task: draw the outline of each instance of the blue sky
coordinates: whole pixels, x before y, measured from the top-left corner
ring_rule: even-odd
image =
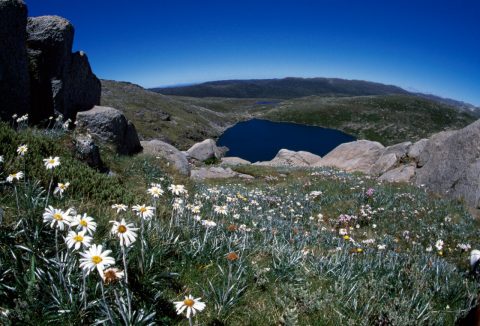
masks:
[[[351,0],[294,0],[290,1],[250,0],[196,1],[130,0],[26,0],[30,16],[54,14],[69,18],[76,28],[75,47],[87,53],[95,73],[101,78],[128,81],[149,87],[223,79],[302,77],[334,77],[369,80],[398,85],[405,88],[453,98],[480,105],[480,1],[476,0]]]

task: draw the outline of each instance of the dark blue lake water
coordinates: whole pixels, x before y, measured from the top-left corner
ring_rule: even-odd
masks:
[[[254,119],[247,121],[238,123],[224,132],[216,143],[222,146],[226,146],[230,149],[226,156],[236,156],[253,162],[271,160],[281,148],[297,151],[303,150],[323,156],[334,148],[340,144],[347,142],[354,141],[354,137],[337,130],[319,127],[302,125],[293,123],[273,122],[265,120]]]

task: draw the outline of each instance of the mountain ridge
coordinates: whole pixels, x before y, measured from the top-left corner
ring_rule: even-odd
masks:
[[[336,96],[340,97],[349,96],[390,95],[412,95],[432,100],[443,104],[447,104],[461,110],[467,110],[471,112],[480,111],[478,107],[466,102],[440,96],[418,92],[412,92],[395,85],[363,80],[319,77],[310,78],[294,77],[288,77],[284,78],[264,79],[240,79],[220,80],[188,85],[178,85],[167,87],[160,87],[150,88],[149,90],[166,95],[198,97],[258,98],[291,99],[314,95],[319,96]]]

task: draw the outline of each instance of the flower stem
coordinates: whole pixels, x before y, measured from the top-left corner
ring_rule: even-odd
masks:
[[[47,193],[46,203],[45,204],[45,209],[48,205],[49,197],[51,189],[53,182],[53,168],[52,170],[51,177]]]
[[[20,218],[20,209],[19,202],[18,193],[16,185],[14,185],[15,194],[17,207],[18,215]]]
[[[104,289],[103,280],[101,280],[100,283],[101,288],[102,296],[104,303],[105,307],[107,311],[108,316],[112,324],[114,324],[114,322],[111,314],[110,309],[108,305],[106,300],[105,293]]]
[[[128,317],[131,318],[131,294],[129,290],[128,283],[128,279],[127,264],[125,247],[123,246],[121,246],[122,251],[124,268],[124,272],[125,282],[126,286],[125,286],[127,298],[128,308]]]

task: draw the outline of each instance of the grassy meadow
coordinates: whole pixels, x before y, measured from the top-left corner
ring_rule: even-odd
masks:
[[[256,176],[252,181],[235,180],[195,183],[174,173],[158,160],[149,156],[120,157],[103,147],[102,156],[113,173],[101,174],[75,159],[73,153],[72,132],[58,127],[42,130],[0,123],[0,140],[0,323],[7,325],[86,324],[177,325],[452,325],[476,305],[479,285],[469,273],[469,248],[478,248],[478,223],[461,203],[429,195],[424,189],[402,184],[382,184],[366,176],[329,169],[296,170],[248,166],[235,169]]]

